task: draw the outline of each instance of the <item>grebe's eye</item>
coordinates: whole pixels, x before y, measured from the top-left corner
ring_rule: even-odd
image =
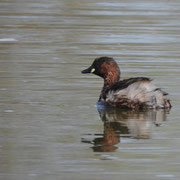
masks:
[[[95,68],[92,68],[91,71],[91,73],[95,72]]]

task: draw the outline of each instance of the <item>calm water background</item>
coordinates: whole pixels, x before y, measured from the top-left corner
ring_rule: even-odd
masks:
[[[125,1],[119,0],[106,1],[102,0],[42,0],[1,0],[0,5],[0,142],[0,179],[5,180],[72,180],[104,180],[115,179],[128,180],[175,179],[179,180],[180,176],[180,79],[180,0],[169,1],[165,0],[129,0]],[[89,66],[97,56],[114,56],[121,68],[122,78],[137,76],[147,76],[153,78],[156,85],[165,89],[169,94],[173,107],[171,111],[158,120],[154,116],[155,112],[147,114],[138,114],[128,113],[124,125],[126,130],[119,132],[104,123],[101,119],[95,105],[102,86],[102,80],[96,76],[88,75],[82,75],[80,71]],[[102,148],[102,138],[108,134],[108,140],[115,140],[110,149]],[[138,136],[139,131],[141,135],[143,127],[146,135]]]

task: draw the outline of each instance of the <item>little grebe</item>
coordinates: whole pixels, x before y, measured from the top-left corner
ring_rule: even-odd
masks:
[[[101,92],[98,102],[102,104],[111,106],[116,107],[128,108],[133,109],[156,108],[171,108],[171,105],[169,100],[164,97],[168,94],[159,88],[154,87],[151,83],[151,79],[146,77],[139,77],[131,78],[123,80],[120,80],[120,70],[117,64],[114,60],[113,58],[107,57],[99,57],[101,58],[96,58],[93,63],[90,67],[82,71],[82,73],[92,73],[97,75],[103,78],[104,80],[104,85]]]

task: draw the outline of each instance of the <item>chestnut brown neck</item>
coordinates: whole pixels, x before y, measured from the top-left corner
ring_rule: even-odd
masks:
[[[99,101],[101,101],[101,100],[106,93],[106,90],[112,85],[120,80],[120,73],[118,70],[118,72],[114,74],[115,73],[109,72],[107,73],[109,74],[105,74],[107,75],[103,77],[104,79],[104,85],[101,91],[100,98],[99,96]]]
[[[104,85],[103,89],[106,88],[107,88],[113,84],[119,81],[120,79],[120,72],[119,68],[115,62],[113,61],[109,61],[111,62],[106,63],[108,62],[104,63],[101,67],[101,69],[100,73],[101,73],[104,80]]]
[[[107,62],[106,62],[102,64],[99,72],[99,76],[101,76],[104,80],[104,86],[103,86],[99,100],[100,102],[101,100],[106,93],[106,90],[112,85],[120,80],[120,71],[118,66],[115,61],[109,61]]]
[[[120,80],[120,76],[119,72],[110,72],[112,71],[108,72],[104,78],[104,85],[103,90],[105,87],[105,89],[109,87],[113,84],[119,81]]]

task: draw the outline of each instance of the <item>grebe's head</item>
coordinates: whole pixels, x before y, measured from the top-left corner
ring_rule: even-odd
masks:
[[[114,60],[113,58],[107,57],[99,57],[101,58],[96,58],[90,67],[82,71],[82,73],[92,73],[97,75],[103,78],[106,82],[107,80],[113,82],[111,83],[119,81],[120,77],[120,72],[119,68],[117,64]]]

